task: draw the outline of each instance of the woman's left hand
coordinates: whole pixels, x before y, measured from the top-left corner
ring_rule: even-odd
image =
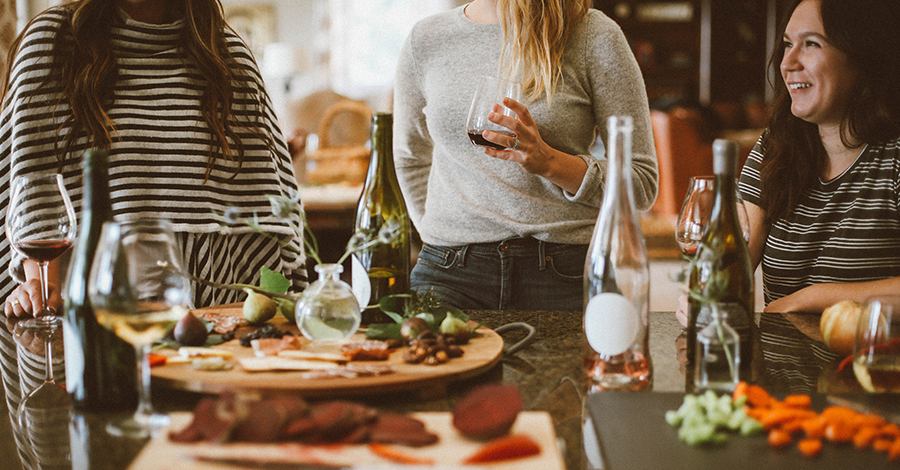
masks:
[[[520,164],[526,172],[542,176],[550,172],[550,163],[553,151],[541,138],[537,125],[526,106],[511,98],[504,98],[503,104],[517,114],[518,118],[503,115],[501,105],[495,105],[493,112],[488,115],[488,119],[494,123],[507,128],[517,136],[512,137],[491,131],[484,131],[483,136],[489,140],[498,144],[507,146],[505,150],[498,150],[490,148],[485,148],[485,153],[496,158],[513,162]]]
[[[485,154],[495,158],[517,163],[527,172],[543,177],[573,194],[577,192],[587,171],[587,164],[580,157],[564,153],[549,146],[541,137],[537,125],[526,106],[511,98],[504,98],[503,105],[515,112],[518,118],[503,115],[501,105],[495,105],[494,111],[487,116],[489,120],[512,131],[516,137],[511,137],[491,131],[484,131],[483,136],[488,140],[507,147],[507,149],[499,150],[488,148],[484,149]]]

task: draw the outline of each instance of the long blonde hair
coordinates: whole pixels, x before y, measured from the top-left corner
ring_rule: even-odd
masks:
[[[562,74],[561,63],[566,44],[576,24],[586,16],[592,5],[591,0],[497,0],[497,11],[503,31],[504,39],[500,62],[500,76],[515,77],[520,74],[525,98],[531,102],[545,93],[549,103]]]

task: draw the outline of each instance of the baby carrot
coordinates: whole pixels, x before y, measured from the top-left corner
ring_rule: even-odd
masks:
[[[804,455],[808,457],[812,457],[817,456],[820,452],[822,447],[822,443],[820,439],[805,438],[798,441],[798,450]]]
[[[769,430],[768,437],[768,443],[773,447],[779,448],[787,445],[791,443],[792,441],[790,434],[780,429],[775,429]]]

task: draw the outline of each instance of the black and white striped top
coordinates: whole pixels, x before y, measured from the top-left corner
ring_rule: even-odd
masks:
[[[136,22],[120,11],[120,20],[112,29],[112,43],[119,69],[113,102],[106,110],[118,129],[110,150],[110,188],[114,219],[163,218],[171,220],[185,251],[185,264],[194,275],[218,282],[257,284],[262,265],[282,273],[292,280],[296,292],[306,286],[305,258],[302,253],[302,242],[286,224],[272,216],[267,195],[294,194],[297,190],[287,149],[251,52],[237,35],[227,32],[228,49],[240,68],[255,79],[252,83],[237,85],[233,102],[234,114],[241,120],[260,121],[272,147],[242,127],[236,127],[245,148],[241,171],[232,179],[236,163],[218,159],[207,182],[203,182],[211,146],[215,142],[200,113],[199,102],[205,86],[194,67],[186,62],[179,39],[183,21],[159,26]],[[57,172],[56,151],[64,146],[56,130],[67,110],[65,102],[59,105],[55,119],[51,114],[61,91],[43,80],[50,68],[52,39],[69,19],[63,7],[46,11],[29,27],[13,66],[10,91],[0,116],[0,221],[4,220],[12,176],[34,172]],[[78,214],[81,207],[81,153],[91,145],[81,138],[63,168],[64,180]],[[230,207],[238,208],[244,218],[260,214],[260,228],[288,244],[291,250],[245,226],[224,227],[222,214]],[[243,294],[194,284],[196,307],[240,301]],[[0,237],[0,265],[14,265],[6,236]],[[10,276],[0,276],[0,300],[5,298],[16,285]],[[299,217],[299,203],[294,210]]]
[[[853,164],[839,176],[829,181],[820,181],[805,192],[798,206],[788,217],[774,221],[766,241],[762,262],[765,299],[766,304],[812,284],[870,281],[900,276],[900,139],[881,144],[868,145]],[[743,200],[758,205],[760,197],[759,169],[763,156],[758,141],[742,170],[739,186]]]

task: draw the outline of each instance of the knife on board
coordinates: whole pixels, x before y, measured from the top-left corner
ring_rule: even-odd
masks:
[[[225,457],[218,457],[206,455],[197,455],[190,457],[197,461],[233,466],[239,468],[269,470],[385,470],[392,467],[388,467],[381,465],[348,466],[322,463],[302,463],[277,460],[262,460],[251,458]],[[467,465],[465,467],[457,466],[413,465],[403,463],[402,470],[483,470],[483,467],[479,467]]]
[[[891,397],[891,406],[894,410],[888,409],[888,406],[882,406],[877,403],[879,396],[867,394],[859,399],[854,399],[844,396],[827,395],[826,400],[830,403],[836,405],[845,407],[861,413],[879,415],[888,421],[896,424],[900,424],[900,410],[897,406],[898,401],[896,397]]]

